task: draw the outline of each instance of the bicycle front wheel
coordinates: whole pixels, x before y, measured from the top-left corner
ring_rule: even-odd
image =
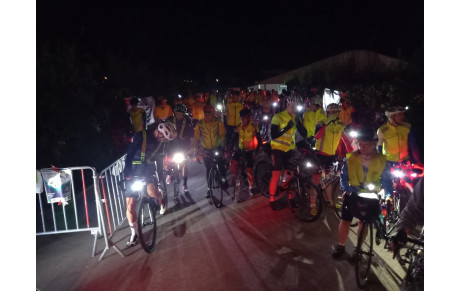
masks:
[[[373,254],[373,223],[364,222],[360,233],[358,237],[358,241],[356,249],[354,254],[355,264],[355,274],[357,283],[360,288],[364,288],[366,285],[368,280],[368,276],[370,271]]]
[[[323,204],[324,204],[322,196],[321,190],[309,181],[307,181],[302,183],[301,192],[299,192],[300,202],[300,206],[296,216],[300,220],[306,222],[312,222],[320,217],[323,209]]]
[[[155,249],[157,229],[156,222],[156,211],[157,209],[156,204],[151,197],[143,196],[140,200],[137,220],[138,224],[139,235],[139,239],[143,248],[147,253],[151,253]]]
[[[208,189],[210,197],[211,202],[216,208],[220,208],[222,206],[223,194],[223,190],[221,187],[220,175],[215,167],[213,167],[210,171],[208,177]]]

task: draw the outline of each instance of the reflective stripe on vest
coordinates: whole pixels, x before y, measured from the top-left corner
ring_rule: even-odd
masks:
[[[296,127],[295,122],[293,127],[294,128],[292,128],[286,132],[281,136],[275,139],[272,139],[270,143],[272,149],[275,149],[280,150],[286,152],[290,150],[295,149],[295,139]],[[279,118],[280,122],[279,127],[280,130],[284,129],[287,126],[288,122],[292,120],[292,117],[288,114],[286,110],[275,115]]]
[[[256,129],[252,123],[251,121],[245,129],[242,128],[242,124],[238,127],[239,139],[239,148],[241,149],[250,150],[254,150],[257,148],[258,142],[256,136]]]
[[[380,154],[376,155],[370,162],[366,177],[364,177],[364,173],[361,158],[359,153],[355,152],[350,155],[347,161],[349,182],[350,186],[359,186],[363,183],[373,183],[377,185],[375,186],[380,186],[380,179],[384,169],[387,163],[387,160],[384,155]]]

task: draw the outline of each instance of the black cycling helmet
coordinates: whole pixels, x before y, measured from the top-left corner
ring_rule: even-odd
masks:
[[[357,138],[358,141],[377,141],[378,139],[376,132],[376,131],[371,128],[364,128],[359,131]]]
[[[241,110],[239,114],[240,117],[245,117],[250,116],[251,112],[249,109],[245,108]]]
[[[131,97],[130,102],[130,104],[131,106],[138,105],[139,101],[140,101],[138,97]]]
[[[174,112],[178,112],[185,113],[187,112],[187,107],[183,104],[177,104],[174,108]]]

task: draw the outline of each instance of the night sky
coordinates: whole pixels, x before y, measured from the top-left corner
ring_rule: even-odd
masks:
[[[423,1],[280,1],[276,3],[264,1],[186,1],[182,3],[175,1],[148,1],[141,3],[134,1],[67,1],[43,0],[37,2],[37,44],[55,39],[77,42],[80,48],[89,52],[110,50],[132,55],[153,65],[175,69],[197,79],[205,75],[218,75],[232,74],[249,83],[309,64],[347,50],[362,49],[374,51],[395,57],[400,56],[409,60],[415,50],[423,49]]]

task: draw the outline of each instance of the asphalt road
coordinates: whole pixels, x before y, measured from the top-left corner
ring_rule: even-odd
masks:
[[[356,229],[351,229],[345,256],[338,261],[331,258],[332,247],[337,241],[338,220],[331,209],[325,209],[320,219],[312,223],[301,222],[292,215],[288,208],[277,211],[270,210],[267,198],[257,195],[250,199],[243,193],[240,197],[247,200],[237,204],[233,203],[229,196],[225,197],[224,206],[219,209],[214,208],[204,196],[206,188],[203,165],[193,163],[189,176],[190,195],[181,195],[181,206],[175,206],[170,191],[168,212],[158,219],[158,232],[156,250],[150,254],[145,253],[139,244],[128,249],[126,244],[130,231],[126,221],[111,239],[124,253],[125,259],[112,249],[107,252],[101,261],[97,261],[103,249],[102,238],[98,245],[95,258],[91,257],[93,238],[89,233],[79,233],[37,236],[36,241],[37,259],[36,288],[42,290],[219,290],[358,290],[355,280],[354,267],[351,257],[356,240]],[[368,290],[398,290],[405,271],[382,246],[377,246]]]

